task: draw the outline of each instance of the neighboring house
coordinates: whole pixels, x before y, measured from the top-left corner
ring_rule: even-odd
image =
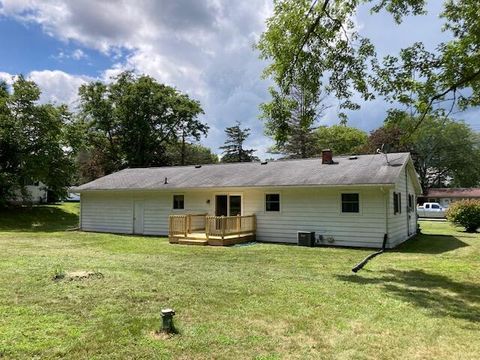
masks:
[[[453,202],[464,199],[480,199],[480,188],[432,188],[428,189],[425,195],[419,197],[419,201],[422,205],[425,202],[436,202],[443,206],[443,207],[447,207]]]
[[[365,247],[380,247],[386,233],[388,237],[387,247],[391,248],[415,235],[417,230],[416,197],[422,191],[409,153],[382,154],[332,158],[332,151],[324,151],[321,158],[264,162],[149,168],[135,168],[122,170],[78,187],[72,190],[81,194],[80,229],[88,231],[153,235],[172,235],[176,221],[183,221],[186,236],[195,225],[198,231],[227,238],[229,230],[217,231],[223,226],[236,227],[240,234],[244,226],[253,227],[258,241],[269,242],[297,243],[297,231],[315,232],[319,243],[329,245]],[[197,216],[203,224],[192,225],[191,218],[185,223],[185,214],[202,214]]]
[[[45,185],[42,182],[36,181],[26,184],[25,188],[29,196],[28,200],[26,202],[35,204],[42,203],[47,203],[47,195],[48,191]],[[16,198],[11,202],[20,204],[25,202],[20,191],[16,191]]]

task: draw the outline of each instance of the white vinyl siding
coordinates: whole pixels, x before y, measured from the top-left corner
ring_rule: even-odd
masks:
[[[255,214],[257,218],[257,241],[297,243],[297,231],[315,231],[317,235],[323,235],[326,245],[376,247],[381,245],[386,228],[384,195],[379,188],[281,188],[269,189],[252,188],[248,189],[224,189],[183,191],[185,202],[185,210],[172,210],[172,202],[173,192],[129,192],[110,194],[106,192],[82,193],[82,230],[133,233],[133,207],[134,201],[144,200],[144,235],[168,235],[168,218],[169,214],[194,213],[207,213],[214,216],[215,210],[215,194],[235,194],[242,193],[243,215]],[[341,193],[358,193],[360,201],[360,213],[341,213]],[[269,212],[265,210],[265,194],[280,193],[281,212]]]
[[[133,233],[133,213],[134,201],[144,201],[144,235],[168,235],[168,215],[173,214],[215,214],[215,194],[242,195],[242,213],[246,215],[255,214],[257,218],[257,240],[267,242],[297,243],[297,231],[312,231],[323,236],[323,245],[370,247],[379,248],[387,231],[386,213],[388,208],[388,226],[389,240],[388,247],[392,247],[409,238],[407,227],[407,216],[410,215],[410,236],[416,232],[416,213],[407,211],[408,202],[405,184],[405,174],[403,170],[395,188],[359,186],[343,187],[316,187],[294,188],[290,187],[268,188],[241,188],[202,190],[183,190],[184,200],[184,210],[172,210],[173,195],[180,193],[171,191],[135,191],[113,192],[99,191],[82,193],[81,226],[83,230],[122,233]],[[342,193],[359,193],[359,213],[342,213]],[[266,194],[280,194],[281,212],[268,212],[265,208]],[[402,199],[402,214],[393,214],[393,191],[401,193]],[[409,180],[408,193],[415,194],[413,182]]]
[[[297,231],[316,231],[316,236],[322,235],[324,239],[323,243],[327,245],[348,246],[377,247],[381,244],[385,230],[385,212],[384,197],[379,188],[370,189],[364,188],[290,188],[281,190],[282,210],[280,214],[262,211],[258,211],[259,207],[258,200],[262,198],[262,190],[254,189],[246,193],[246,214],[255,213],[257,217],[257,241],[276,242],[297,243]],[[358,193],[360,200],[360,213],[341,213],[341,193]]]
[[[111,194],[105,193],[82,193],[81,198],[81,224],[82,230],[89,231],[120,233],[133,233],[133,202],[131,196],[127,194]]]
[[[416,205],[414,202],[414,212],[408,212],[408,194],[412,194],[415,195],[414,200],[416,200],[416,196],[415,192],[414,183],[412,177],[416,175],[408,168],[412,165],[408,164],[402,171],[396,183],[395,188],[390,191],[389,204],[389,218],[388,222],[389,232],[389,245],[392,247],[396,246],[410,237],[416,234],[417,221],[416,210]],[[401,197],[401,212],[394,214],[393,193],[395,192],[399,193]],[[404,175],[407,171],[407,177]]]

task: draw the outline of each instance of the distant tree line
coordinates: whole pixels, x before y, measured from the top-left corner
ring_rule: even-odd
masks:
[[[18,75],[10,87],[0,82],[0,207],[19,196],[28,197],[25,186],[33,181],[43,182],[55,199],[64,197],[69,186],[86,182],[128,167],[140,167],[218,163],[219,158],[212,150],[197,143],[208,133],[208,126],[198,118],[204,112],[199,102],[171,87],[160,83],[148,76],[125,71],[106,83],[97,81],[81,86],[79,90],[79,106],[74,113],[64,105],[39,104],[40,90],[35,83]],[[262,104],[262,117],[265,122],[265,131],[276,143],[269,151],[285,158],[303,158],[319,156],[323,148],[330,148],[337,155],[374,153],[383,146],[391,151],[411,151],[423,187],[459,186],[464,187],[480,185],[480,135],[463,122],[450,120],[447,116],[429,115],[422,120],[422,126],[417,127],[418,119],[401,112],[390,112],[383,126],[368,134],[348,125],[343,117],[336,126],[318,126],[318,119],[327,107],[322,104],[324,100],[314,88],[314,95],[297,83],[291,97],[274,97],[271,103]],[[238,123],[225,129],[226,140],[221,148],[221,162],[240,162],[259,161],[255,149],[245,146],[251,130]]]
[[[25,186],[33,181],[39,181],[47,187],[53,198],[65,197],[69,186],[86,182],[127,167],[139,167],[214,163],[219,161],[217,155],[209,149],[198,144],[199,139],[208,134],[208,126],[198,118],[203,112],[200,103],[172,87],[159,83],[151,77],[144,75],[136,75],[131,72],[123,72],[107,83],[97,81],[81,86],[79,90],[79,109],[75,112],[70,112],[66,105],[39,104],[41,91],[37,85],[21,76],[15,78],[11,87],[0,81],[0,206],[5,206],[8,202],[21,196],[28,201],[28,193]]]

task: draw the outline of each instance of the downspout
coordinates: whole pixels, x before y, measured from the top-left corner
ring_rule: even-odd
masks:
[[[372,259],[377,256],[381,254],[386,250],[386,246],[388,239],[388,229],[389,207],[389,201],[388,203],[389,196],[389,192],[388,188],[386,191],[382,186],[381,190],[385,195],[385,232],[383,240],[381,249],[378,251],[369,255],[362,261],[354,267],[352,268],[352,272],[356,273],[360,270]]]
[[[83,204],[82,195],[80,192],[80,206],[79,223],[79,229],[82,230],[82,222],[83,212],[82,208],[83,210]]]
[[[407,170],[408,162],[407,165],[405,167],[405,180],[406,184],[405,185],[406,189],[405,193],[406,199],[406,211],[407,229],[407,239],[410,235],[410,226],[409,213],[409,209],[408,204],[409,204],[408,181],[408,168]]]

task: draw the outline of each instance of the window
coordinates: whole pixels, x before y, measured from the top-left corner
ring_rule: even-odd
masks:
[[[398,193],[394,192],[393,195],[394,210],[394,214],[401,213],[401,193]]]
[[[409,194],[408,197],[408,210],[409,212],[413,212],[414,210],[414,196],[413,194]]]
[[[173,195],[173,209],[184,209],[184,195]]]
[[[344,193],[346,194],[341,194],[342,204],[342,212],[345,213],[359,213],[359,194],[357,193]]]
[[[430,209],[430,204],[426,204],[425,207],[425,209]]]
[[[440,209],[440,206],[436,204],[432,204],[431,207],[433,209]]]
[[[265,210],[268,212],[279,212],[280,210],[280,194],[266,194],[265,201],[266,199],[265,206]]]

